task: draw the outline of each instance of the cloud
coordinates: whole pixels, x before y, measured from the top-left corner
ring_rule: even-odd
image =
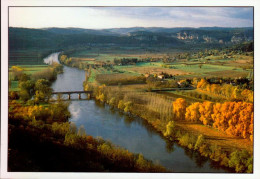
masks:
[[[29,27],[33,28],[50,27],[70,27],[93,28],[102,28],[125,27],[143,26],[144,27],[192,27],[211,26],[234,27],[238,27],[253,26],[253,7],[70,7],[72,8],[64,7],[10,7],[10,26],[19,27]]]
[[[79,119],[80,115],[80,108],[79,104],[73,103],[71,103],[69,107],[69,110],[73,117],[73,121],[77,121]]]

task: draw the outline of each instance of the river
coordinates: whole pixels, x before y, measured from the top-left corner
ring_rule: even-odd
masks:
[[[109,106],[100,104],[92,100],[77,100],[77,95],[74,96],[72,95],[72,99],[69,106],[69,110],[73,116],[69,120],[75,123],[77,127],[84,126],[87,134],[95,137],[99,136],[106,140],[107,140],[134,153],[142,153],[144,157],[154,162],[162,165],[171,171],[180,173],[187,172],[197,173],[198,172],[216,173],[228,171],[213,165],[213,163],[201,156],[196,152],[183,148],[174,143],[167,141],[158,133],[150,127],[140,118],[127,116],[115,110],[111,110]],[[57,80],[52,85],[53,90],[57,91],[84,90],[82,85],[85,78],[85,73],[83,70],[79,70],[75,68],[64,66],[64,73],[57,76]],[[46,63],[52,60],[58,62],[58,53],[54,53],[44,59]]]

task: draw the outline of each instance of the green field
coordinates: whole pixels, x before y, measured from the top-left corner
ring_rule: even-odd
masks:
[[[49,65],[16,65],[22,68],[24,73],[29,74],[29,75],[43,70],[49,67],[47,66]],[[9,66],[9,78],[10,76],[12,71],[11,67],[13,66]]]
[[[19,87],[17,86],[19,86],[19,82],[17,81],[11,81],[11,86],[9,90],[12,91],[19,91]]]
[[[215,65],[207,64],[202,64],[201,69],[199,64],[192,65],[178,64],[174,65],[176,64],[172,65],[175,69],[179,69],[184,71],[196,73],[202,73],[218,71],[228,70],[232,70],[233,68],[234,67],[226,66]]]
[[[51,53],[51,51],[50,49],[38,50],[29,49],[27,50],[15,50],[9,51],[9,56],[8,58],[9,66],[16,65],[44,65],[43,58],[47,56],[47,55]]]
[[[48,68],[48,65],[20,65],[18,66],[22,68],[24,73],[30,75]],[[9,79],[11,83],[10,88],[9,90],[12,91],[19,91],[19,82],[12,79],[15,79],[13,78],[11,66],[9,66]]]

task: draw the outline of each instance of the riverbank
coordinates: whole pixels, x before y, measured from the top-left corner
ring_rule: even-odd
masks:
[[[129,151],[120,148],[100,138],[96,139],[91,136],[85,134],[83,128],[78,129],[72,126],[67,122],[61,123],[53,122],[55,123],[46,124],[43,120],[39,120],[15,118],[9,118],[9,146],[8,150],[9,152],[8,159],[9,163],[8,170],[10,172],[167,172],[167,170],[159,165],[154,165],[151,161],[147,161],[142,155],[130,153]]]
[[[156,165],[146,159],[140,154],[134,154],[111,143],[100,138],[96,139],[86,134],[84,127],[77,128],[74,123],[68,122],[70,115],[68,108],[69,104],[59,100],[55,103],[49,103],[49,99],[51,94],[50,80],[44,78],[50,74],[40,72],[37,76],[36,82],[31,79],[31,76],[27,76],[26,81],[21,81],[21,83],[28,84],[23,90],[28,90],[30,93],[28,97],[23,99],[23,103],[17,101],[21,96],[21,91],[15,96],[10,95],[9,100],[8,133],[9,139],[8,152],[8,170],[14,172],[20,171],[39,172],[104,172],[168,172],[165,168],[159,165]],[[48,56],[45,62],[51,64],[54,62],[58,63],[57,59],[59,53],[55,53]],[[51,74],[55,79],[63,77],[67,78],[65,74],[61,74],[57,72]],[[51,87],[55,87],[56,91],[58,86],[64,89],[65,87],[55,80]],[[82,88],[82,85],[75,87]],[[74,79],[78,79],[77,74]],[[72,78],[71,74],[68,78]],[[62,83],[65,81],[62,79]]]
[[[252,144],[249,140],[231,136],[212,128],[197,124],[175,120],[173,126],[169,126],[169,121],[173,120],[173,116],[163,115],[163,111],[168,111],[167,106],[171,106],[172,101],[169,101],[157,94],[138,92],[134,90],[130,91],[129,90],[123,91],[121,87],[101,86],[92,87],[88,83],[88,88],[93,89],[96,97],[96,100],[107,103],[111,106],[120,109],[126,113],[130,113],[138,116],[145,120],[155,129],[171,141],[177,141],[179,144],[192,150],[196,150],[203,156],[205,156],[218,163],[219,166],[228,167],[235,170],[237,172],[252,172],[252,153],[253,151]],[[198,141],[203,138],[203,141]]]

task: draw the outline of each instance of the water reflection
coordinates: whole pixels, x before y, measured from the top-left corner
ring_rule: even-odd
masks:
[[[174,142],[173,142],[169,140],[167,140],[165,139],[166,144],[165,147],[167,152],[170,153],[174,152],[175,148],[174,147]]]

